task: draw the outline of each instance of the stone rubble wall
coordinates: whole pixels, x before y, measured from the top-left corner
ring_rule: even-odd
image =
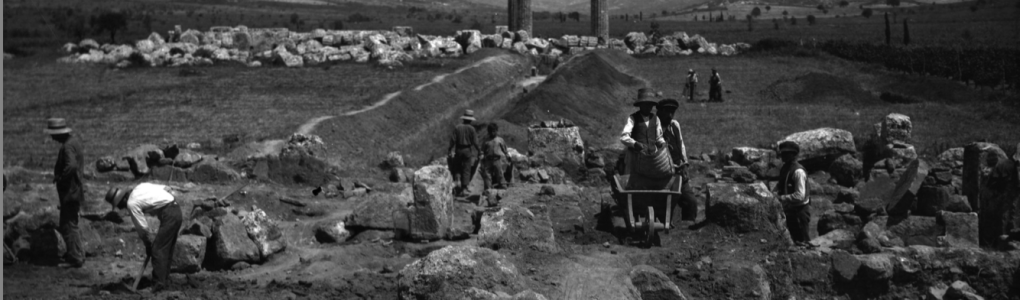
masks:
[[[437,36],[414,34],[411,28],[399,25],[392,30],[332,30],[316,29],[310,32],[293,32],[286,28],[257,28],[216,26],[205,32],[192,29],[175,32],[167,39],[156,32],[132,45],[100,44],[90,38],[61,47],[69,55],[58,60],[67,63],[94,63],[113,64],[120,67],[137,66],[170,66],[209,65],[219,62],[237,62],[253,67],[268,65],[281,65],[289,67],[312,66],[329,62],[353,61],[360,63],[374,62],[386,66],[398,66],[415,59],[435,57],[458,57],[471,54],[483,48],[502,48],[528,55],[558,58],[578,54],[584,51],[607,48],[621,50],[633,55],[671,56],[701,54],[730,56],[748,50],[751,45],[744,43],[727,45],[710,43],[700,35],[688,36],[684,31],[662,36],[649,37],[640,32],[628,33],[624,39],[611,38],[607,43],[600,43],[598,37],[567,35],[557,38],[532,37],[528,31],[508,31],[505,26],[496,26],[496,33],[484,34],[477,30],[459,30],[452,36]]]

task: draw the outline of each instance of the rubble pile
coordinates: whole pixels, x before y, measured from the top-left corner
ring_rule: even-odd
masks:
[[[138,66],[168,66],[209,65],[222,62],[242,63],[252,67],[275,65],[291,67],[313,66],[325,63],[351,61],[361,63],[373,62],[386,66],[400,66],[410,60],[433,57],[458,57],[471,54],[483,48],[500,48],[531,56],[545,56],[553,58],[575,55],[585,51],[606,48],[624,51],[633,55],[673,56],[697,54],[718,55],[735,55],[750,48],[750,44],[742,43],[727,45],[710,43],[700,35],[689,36],[682,31],[667,35],[649,37],[640,32],[631,32],[623,39],[612,39],[607,43],[600,43],[597,37],[566,35],[560,38],[532,37],[525,31],[510,32],[500,25],[494,34],[484,34],[477,30],[459,30],[452,36],[435,36],[416,34],[408,27],[399,26],[387,31],[333,30],[316,29],[310,32],[293,32],[285,28],[258,28],[215,26],[204,32],[192,29],[181,31],[179,26],[166,38],[155,32],[132,45],[101,44],[91,39],[66,44],[62,49],[69,54],[58,61],[69,63],[98,63],[115,65],[119,67]]]

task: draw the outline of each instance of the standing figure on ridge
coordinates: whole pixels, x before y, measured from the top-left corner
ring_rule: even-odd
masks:
[[[54,182],[57,189],[59,201],[59,230],[62,235],[66,245],[66,253],[64,257],[64,262],[58,265],[63,268],[79,268],[83,266],[85,261],[85,254],[79,229],[79,212],[85,196],[85,188],[83,180],[84,149],[78,140],[71,135],[72,130],[67,125],[64,118],[50,118],[48,122],[48,126],[44,133],[50,134],[52,139],[60,143],[61,145],[54,169]]]
[[[717,71],[714,67],[712,70],[712,75],[710,78],[710,85],[709,102],[723,102],[722,98],[722,94],[721,79]]]

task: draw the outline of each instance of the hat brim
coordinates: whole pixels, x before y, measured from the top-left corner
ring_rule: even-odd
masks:
[[[44,129],[44,133],[51,135],[64,134],[66,134],[72,132],[72,128],[64,128],[60,129]]]
[[[473,117],[463,116],[460,118],[463,120],[467,120],[474,121],[477,119]]]
[[[781,148],[780,150],[779,148],[779,153],[785,153],[790,152],[795,153],[799,153],[800,151],[796,149],[788,148]]]

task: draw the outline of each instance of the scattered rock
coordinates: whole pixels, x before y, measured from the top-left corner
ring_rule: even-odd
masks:
[[[631,269],[629,276],[633,284],[641,294],[641,299],[686,300],[687,298],[681,291],[677,285],[670,280],[663,272],[653,267],[646,265],[638,265]]]
[[[856,186],[857,182],[862,179],[863,169],[863,164],[852,155],[847,154],[841,156],[834,161],[833,162],[828,169],[828,172],[837,183],[838,184],[847,187],[852,187]]]
[[[427,256],[406,266],[399,272],[398,279],[399,298],[404,300],[419,299],[461,299],[469,295],[467,291],[476,286],[484,286],[488,291],[500,292],[508,294],[522,290],[521,276],[514,264],[501,254],[489,249],[471,246],[448,246],[441,249],[434,251]]]
[[[556,193],[555,189],[551,186],[547,185],[543,185],[540,190],[539,195],[553,196],[557,194]]]
[[[497,249],[509,249],[513,250],[536,249],[554,253],[558,251],[552,224],[547,215],[537,215],[527,208],[516,206],[509,206],[494,212],[484,213],[481,218],[478,239],[481,246]]]
[[[858,278],[868,281],[884,281],[892,279],[894,272],[893,260],[894,255],[886,253],[875,253],[877,254],[857,255],[856,258],[861,262],[861,266],[858,272]]]
[[[937,220],[940,225],[944,226],[945,230],[945,235],[943,239],[947,246],[958,248],[978,248],[979,242],[978,216],[977,213],[957,213],[944,211],[940,211],[937,215]]]
[[[260,262],[268,260],[270,256],[286,249],[286,241],[282,237],[282,233],[276,221],[269,218],[264,211],[253,206],[253,210],[246,214],[241,214],[241,220],[245,227],[248,235],[258,248],[261,258]]]
[[[396,169],[397,168],[401,168],[405,166],[404,161],[402,155],[398,152],[389,152],[384,163],[384,167]]]
[[[416,222],[412,233],[412,239],[420,240],[427,239],[437,239],[443,237],[451,224],[451,215],[453,207],[453,180],[449,169],[443,166],[426,166],[416,171],[413,187],[414,201],[414,213]]]
[[[800,147],[800,153],[799,160],[809,171],[820,170],[824,170],[837,158],[845,154],[851,154],[856,152],[853,136],[849,131],[831,128],[821,128],[813,130],[795,133],[788,136],[776,143],[777,145],[783,141],[793,141],[798,143]]]
[[[536,127],[528,128],[528,145],[533,167],[549,166],[550,167],[558,167],[570,170],[582,168],[585,165],[584,144],[581,138],[579,127],[574,127],[550,128]]]
[[[755,163],[772,161],[778,157],[774,150],[749,147],[737,147],[732,149],[730,162],[731,161],[735,162],[742,166],[749,166]]]
[[[173,158],[173,166],[184,168],[188,168],[197,164],[203,160],[205,156],[189,151],[185,150],[180,152],[177,156]]]
[[[353,212],[346,220],[346,226],[350,227],[368,229],[394,229],[393,212],[405,208],[412,203],[413,196],[409,195],[399,195],[380,193],[375,193],[363,199],[353,208]]]
[[[203,236],[193,235],[180,235],[177,240],[177,244],[171,262],[171,271],[181,273],[191,273],[200,271],[205,258],[206,250],[207,238]]]
[[[810,241],[811,244],[817,247],[835,249],[848,249],[852,247],[857,239],[855,233],[845,229],[836,229],[815,238]]]
[[[896,113],[892,113],[887,115],[881,123],[881,131],[879,137],[885,143],[892,143],[896,142],[907,143],[911,142],[911,136],[912,124],[909,116]]]
[[[236,262],[243,261],[261,261],[259,249],[256,245],[249,237],[244,225],[238,217],[232,214],[227,214],[217,219],[212,231],[214,247],[214,263],[223,268],[233,266]]]
[[[344,221],[325,221],[317,224],[315,230],[315,234],[316,240],[320,243],[340,243],[346,241],[351,237],[351,233],[347,230]]]
[[[780,233],[788,238],[789,234],[786,228],[785,219],[781,205],[764,184],[760,183],[748,184],[711,183],[706,185],[708,192],[706,215],[707,219],[722,226],[735,229],[739,232],[766,231]]]
[[[839,250],[833,252],[831,258],[832,269],[836,275],[836,279],[843,282],[851,282],[856,278],[859,270],[861,269],[862,263],[857,257],[844,251]]]

